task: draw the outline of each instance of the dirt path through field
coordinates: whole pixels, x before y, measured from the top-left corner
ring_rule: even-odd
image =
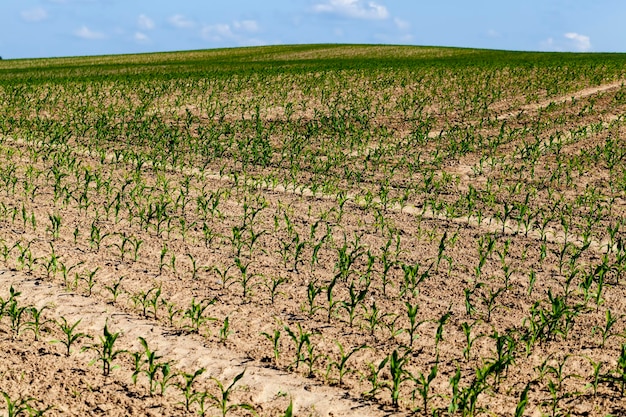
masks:
[[[573,101],[574,100],[589,97],[604,92],[619,88],[623,85],[625,81],[619,81],[594,87],[587,88],[573,92],[573,93],[554,98],[544,100],[523,106],[519,109],[501,114],[496,119],[500,121],[505,121],[514,117],[516,117],[526,112],[534,112],[548,107],[553,104],[561,104]],[[428,138],[435,138],[446,134],[440,130],[434,130],[428,133]]]
[[[114,306],[100,302],[95,299],[64,291],[59,287],[12,271],[0,270],[0,287],[5,288],[13,286],[22,293],[20,300],[27,304],[40,308],[46,305],[52,308],[48,311],[57,319],[63,315],[70,323],[82,319],[79,330],[95,336],[100,335],[107,320],[110,330],[121,333],[118,349],[140,350],[139,336],[146,338],[149,342],[151,348],[166,360],[174,361],[176,368],[192,372],[202,367],[206,368],[205,376],[217,378],[225,382],[231,381],[236,375],[245,370],[245,375],[237,385],[249,389],[255,405],[262,406],[283,395],[293,398],[294,408],[294,415],[333,416],[382,416],[386,413],[376,411],[371,405],[358,403],[355,398],[350,398],[344,390],[324,385],[315,380],[310,380],[287,372],[264,367],[249,358],[236,356],[227,348],[210,348],[205,346],[202,337],[190,334],[180,334],[143,318],[121,311]]]
[[[522,106],[521,110],[514,111],[505,113],[497,117],[498,120],[505,120],[516,116],[527,111],[536,111],[547,107],[552,104],[560,104],[573,101],[574,100],[589,97],[599,93],[608,91],[619,88],[624,84],[624,81],[618,81],[612,83],[586,88],[560,97],[548,99]]]

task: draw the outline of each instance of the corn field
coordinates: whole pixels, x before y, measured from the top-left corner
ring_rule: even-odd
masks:
[[[160,54],[0,61],[0,352],[0,414],[12,416],[64,415],[461,416],[622,416],[626,407],[626,163],[626,56],[619,54],[531,53],[424,47],[309,45],[244,48]]]

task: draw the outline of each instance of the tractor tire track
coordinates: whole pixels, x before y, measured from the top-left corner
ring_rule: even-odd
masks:
[[[280,370],[265,367],[249,358],[237,356],[225,348],[207,347],[201,335],[183,334],[150,321],[122,311],[110,304],[106,304],[94,298],[66,292],[56,285],[35,279],[17,272],[0,270],[0,288],[7,288],[11,286],[22,292],[19,300],[38,308],[50,307],[47,311],[58,319],[62,316],[72,323],[82,318],[78,331],[100,336],[106,323],[112,331],[121,333],[115,349],[142,350],[137,337],[144,337],[152,349],[165,360],[174,361],[175,368],[193,372],[200,368],[205,368],[204,378],[214,377],[222,381],[232,381],[235,376],[245,370],[245,374],[237,386],[248,386],[255,405],[260,407],[285,393],[293,399],[294,415],[301,415],[347,417],[355,415],[377,417],[386,415],[370,404],[351,397],[342,389],[324,385],[316,381]],[[80,355],[74,355],[80,361]]]

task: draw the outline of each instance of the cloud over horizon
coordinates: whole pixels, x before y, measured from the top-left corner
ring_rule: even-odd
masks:
[[[259,31],[259,24],[254,20],[244,20],[240,21],[235,21],[231,23],[222,23],[207,25],[204,26],[200,32],[200,36],[206,41],[215,42],[221,42],[228,39],[236,40],[240,42],[244,39],[245,35]]]
[[[576,49],[581,52],[586,52],[591,50],[592,48],[590,37],[573,32],[569,32],[565,34],[564,33],[564,37],[572,41],[575,48]]]
[[[281,0],[262,2],[251,0],[232,0],[220,3],[197,0],[178,2],[163,2],[107,0],[16,0],[4,2],[0,19],[0,40],[3,58],[30,58],[108,53],[154,52],[175,50],[283,44],[334,43],[437,45],[459,47],[512,50],[586,52],[596,51],[619,52],[625,50],[620,18],[626,11],[626,2],[616,4],[614,10],[601,21],[588,17],[601,15],[604,9],[596,2],[582,2],[573,8],[560,8],[539,0],[525,2],[501,3],[497,6],[456,1],[432,3],[385,0]],[[92,41],[68,42],[67,37]]]
[[[401,19],[396,17],[396,18],[393,19],[394,23],[394,24],[398,29],[402,30],[406,30],[410,29],[411,25],[408,21]]]
[[[137,23],[138,27],[143,30],[151,30],[155,28],[155,24],[154,21],[144,14],[140,14],[138,18]]]
[[[328,0],[323,3],[318,3],[314,5],[312,10],[316,13],[321,14],[332,14],[350,18],[368,20],[383,20],[389,18],[390,14],[386,7],[373,1],[370,1],[366,3],[360,0]]]
[[[85,25],[84,25],[78,29],[74,32],[74,35],[79,38],[87,40],[98,40],[105,39],[106,35],[102,32],[100,32],[94,31],[90,29]]]
[[[175,14],[168,19],[168,22],[173,26],[180,29],[187,29],[192,28],[196,25],[194,21],[187,18],[184,15],[180,14]]]
[[[565,52],[588,52],[592,50],[591,37],[574,32],[567,32],[562,35],[562,38],[556,39],[550,37],[544,40],[540,44],[541,48],[548,51]]]
[[[238,30],[242,30],[248,32],[255,32],[259,30],[259,26],[257,22],[254,20],[245,20],[241,21],[237,21],[233,22],[233,27]]]
[[[135,41],[139,43],[145,43],[150,41],[150,38],[145,34],[141,32],[135,32],[134,37]]]
[[[48,13],[44,8],[40,7],[36,7],[31,9],[25,10],[20,13],[22,19],[27,22],[40,22],[48,18]]]

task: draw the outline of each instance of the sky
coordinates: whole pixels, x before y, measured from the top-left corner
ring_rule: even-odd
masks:
[[[536,51],[605,52],[626,52],[626,0],[472,0],[221,0],[0,0],[0,56],[5,59],[114,54],[187,50],[260,45],[326,43],[396,44],[445,46]]]

